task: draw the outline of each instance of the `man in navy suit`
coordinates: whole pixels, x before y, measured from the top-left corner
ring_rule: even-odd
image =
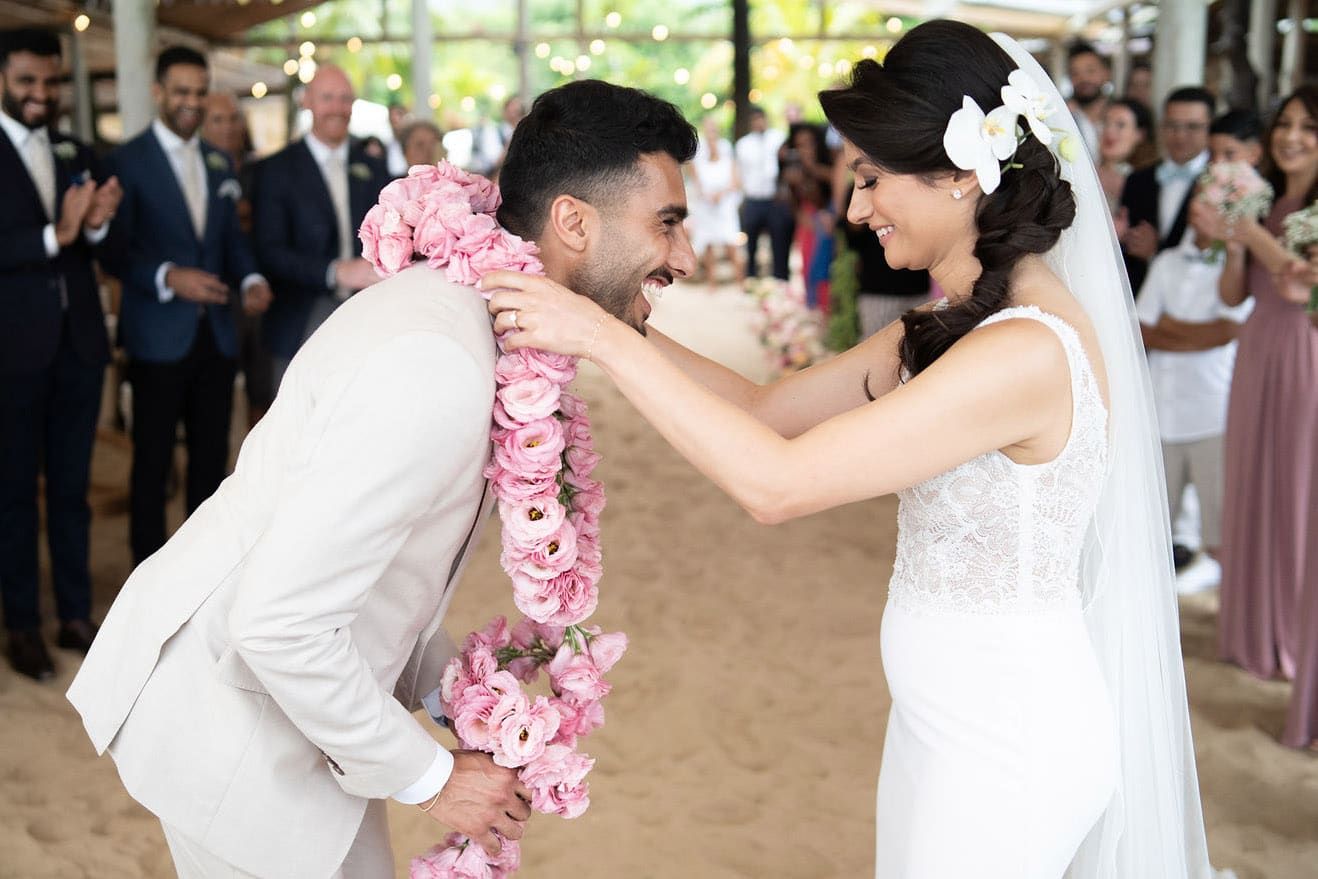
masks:
[[[92,255],[119,203],[120,189],[113,179],[98,185],[98,163],[88,147],[52,129],[59,109],[60,47],[58,36],[45,30],[23,29],[0,33],[0,175],[5,195],[0,201],[0,281],[5,313],[0,323],[0,585],[10,662],[18,672],[39,680],[53,676],[54,665],[41,637],[38,604],[38,476],[44,459],[48,538],[59,625],[58,646],[87,652],[96,631],[90,619],[91,591],[88,557],[90,513],[86,495],[108,345]]]
[[[1207,165],[1209,128],[1214,115],[1215,99],[1211,93],[1200,87],[1183,87],[1173,91],[1165,101],[1161,129],[1164,158],[1159,164],[1131,173],[1124,184],[1118,216],[1122,248],[1133,293],[1139,293],[1150,262],[1156,253],[1179,244],[1186,230],[1189,205],[1195,182]]]
[[[265,340],[273,356],[276,389],[290,360],[301,345],[347,296],[380,280],[363,256],[357,230],[390,178],[383,162],[370,156],[347,134],[355,95],[345,72],[328,64],[319,68],[304,92],[303,105],[312,115],[312,129],[305,137],[263,161],[257,169],[254,200],[253,243],[261,269],[271,281],[276,296],[264,320]]]
[[[240,229],[235,203],[242,193],[225,154],[201,142],[198,134],[210,79],[205,58],[195,50],[174,46],[159,55],[153,92],[159,112],[149,129],[122,146],[110,158],[125,192],[106,249],[105,264],[124,284],[118,339],[130,357],[128,377],[133,389],[133,457],[130,498],[130,541],[135,564],[141,562],[164,544],[166,480],[172,464],[177,424],[183,420],[187,443],[186,501],[189,514],[215,491],[227,472],[232,400],[238,350],[238,311],[260,312],[268,306],[271,294]]]

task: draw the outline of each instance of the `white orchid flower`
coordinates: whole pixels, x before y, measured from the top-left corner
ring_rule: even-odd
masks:
[[[951,161],[959,168],[976,172],[981,190],[987,195],[995,191],[1001,180],[1001,162],[1014,154],[1017,146],[1017,112],[1003,105],[986,114],[970,96],[964,96],[962,108],[952,115],[944,135],[943,145]]]
[[[1009,74],[1008,85],[1001,88],[1001,96],[1005,106],[1024,117],[1035,137],[1045,146],[1049,146],[1053,138],[1053,133],[1048,123],[1056,108],[1051,105],[1048,97],[1036,82],[1023,71],[1018,69]]]

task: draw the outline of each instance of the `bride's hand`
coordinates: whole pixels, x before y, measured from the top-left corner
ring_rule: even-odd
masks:
[[[593,344],[609,315],[586,296],[577,294],[548,278],[511,271],[496,271],[481,277],[481,289],[491,292],[488,309],[495,315],[494,330],[500,337],[505,350],[533,348],[566,355],[589,358]]]

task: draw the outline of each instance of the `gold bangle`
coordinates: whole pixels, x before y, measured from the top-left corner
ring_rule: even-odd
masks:
[[[585,358],[589,361],[592,360],[593,347],[597,339],[600,328],[608,315],[605,313],[600,316],[595,325],[590,342],[587,347]]]
[[[419,805],[422,812],[429,812],[437,802],[442,792],[442,788],[441,791],[436,793],[434,797],[429,803],[423,806]]]

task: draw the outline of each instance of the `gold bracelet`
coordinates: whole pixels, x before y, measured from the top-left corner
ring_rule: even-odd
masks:
[[[437,802],[442,792],[442,788],[427,805],[421,806],[418,803],[422,812],[429,812]]]
[[[603,323],[608,316],[606,312],[600,316],[595,325],[590,342],[588,345],[585,357],[588,361],[592,360],[593,347],[597,339],[599,331]]]

